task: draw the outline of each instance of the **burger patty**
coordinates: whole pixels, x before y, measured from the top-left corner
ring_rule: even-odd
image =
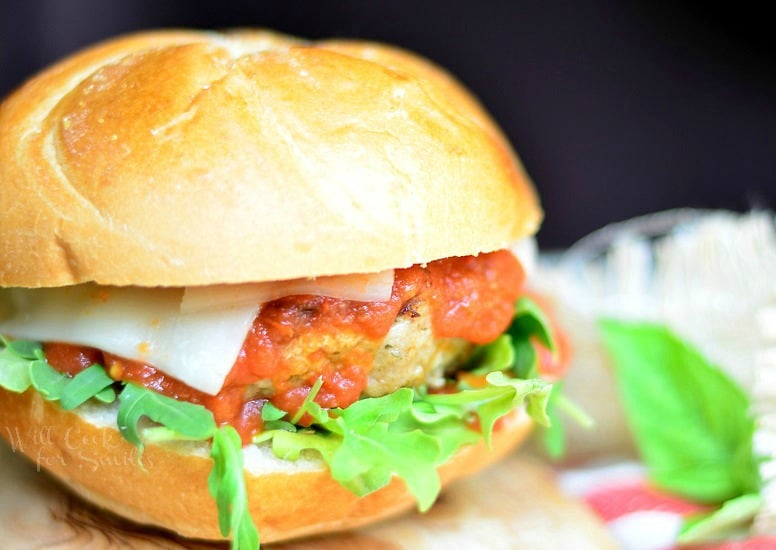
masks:
[[[474,345],[461,338],[436,338],[433,333],[428,303],[421,300],[414,300],[411,308],[405,308],[397,318],[376,354],[364,394],[371,397],[385,395],[403,387],[415,387],[425,384],[431,387],[441,387],[444,383],[444,373],[457,367],[470,353]]]

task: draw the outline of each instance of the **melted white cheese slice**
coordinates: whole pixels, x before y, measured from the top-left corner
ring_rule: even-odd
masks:
[[[218,393],[235,361],[248,331],[260,307],[259,303],[224,304],[215,309],[181,312],[183,288],[164,288],[108,287],[86,284],[72,287],[44,289],[0,289],[0,333],[19,339],[64,342],[94,347],[127,358],[143,361],[198,390],[211,394]]]
[[[390,299],[394,276],[393,269],[382,272],[362,275],[345,275],[286,281],[180,288],[107,287],[90,284],[59,288],[27,289],[20,288],[0,289],[0,333],[14,338],[48,342],[62,342],[93,347],[127,358],[145,362],[198,390],[214,395],[220,390],[240,351],[248,331],[262,304],[280,297],[297,294],[314,294],[361,301],[384,301]]]

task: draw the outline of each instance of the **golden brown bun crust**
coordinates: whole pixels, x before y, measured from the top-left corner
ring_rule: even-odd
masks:
[[[137,454],[133,446],[125,441],[116,429],[99,427],[72,412],[63,411],[59,406],[45,401],[34,391],[17,394],[0,389],[0,432],[33,461],[53,474],[86,499],[117,514],[141,523],[163,527],[190,538],[220,539],[215,503],[208,491],[207,479],[213,462],[205,455],[184,454],[166,446],[148,445],[143,456],[144,470],[137,466]],[[416,505],[399,479],[371,495],[359,498],[343,488],[323,469],[290,473],[270,472],[262,475],[246,474],[251,513],[265,542],[348,529],[401,513]],[[439,469],[443,485],[482,468],[502,457],[528,434],[532,425],[525,414],[515,414],[506,418],[503,426],[494,433],[490,450],[481,443],[463,449]]]
[[[351,41],[309,43],[264,31],[239,31],[231,34],[163,31],[126,36],[92,47],[59,63],[25,84],[0,106],[0,206],[0,286],[58,286],[94,280],[100,284],[172,286],[287,279],[306,276],[377,271],[447,257],[500,249],[537,229],[541,214],[532,185],[501,132],[470,93],[444,71],[413,54],[389,46]]]

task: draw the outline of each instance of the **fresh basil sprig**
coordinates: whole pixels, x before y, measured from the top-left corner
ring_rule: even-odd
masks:
[[[688,518],[681,530],[677,539],[678,544],[695,544],[734,538],[739,538],[746,533],[751,523],[763,504],[763,498],[758,494],[747,494],[726,501],[717,510]]]
[[[719,505],[725,503],[718,513],[707,516],[704,521],[716,524],[730,523],[730,517],[753,516],[752,509],[761,485],[757,458],[753,449],[754,422],[748,397],[724,372],[711,364],[696,350],[663,326],[647,323],[634,323],[605,319],[600,325],[604,343],[612,359],[624,408],[640,453],[647,467],[650,479],[658,486],[683,497],[702,503]],[[683,541],[691,540],[711,527],[696,520],[691,528],[687,528]]]

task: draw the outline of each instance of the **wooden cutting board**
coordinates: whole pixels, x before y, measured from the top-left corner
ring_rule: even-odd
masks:
[[[285,550],[409,549],[502,548],[507,549],[603,549],[615,547],[601,523],[581,504],[562,494],[555,484],[553,471],[525,453],[516,453],[491,469],[449,487],[431,511],[424,515],[415,513],[350,533],[277,545],[272,547]],[[189,549],[222,548],[227,545],[183,540],[137,526],[105,514],[72,496],[30,462],[4,445],[0,445],[0,545],[4,548],[88,548],[93,549],[122,548],[185,548]]]

